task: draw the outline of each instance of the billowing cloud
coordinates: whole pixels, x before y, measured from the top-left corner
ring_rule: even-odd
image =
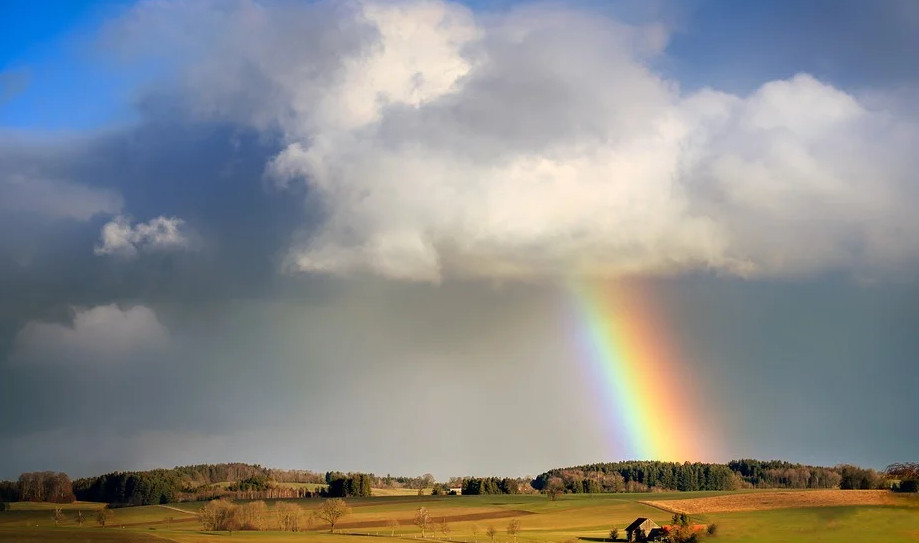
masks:
[[[140,251],[153,250],[184,249],[189,248],[190,240],[184,230],[185,224],[183,220],[176,217],[157,217],[145,223],[141,222],[132,225],[130,216],[117,216],[102,227],[100,235],[100,243],[93,248],[96,255],[118,255],[126,257],[135,257]]]
[[[286,261],[290,269],[338,274],[367,271],[393,278],[436,282],[446,276],[506,278],[597,274],[662,273],[707,269],[745,276],[782,276],[834,272],[874,273],[896,269],[919,260],[919,227],[909,206],[919,194],[912,172],[919,164],[910,149],[919,138],[919,126],[876,103],[870,107],[844,91],[806,74],[766,83],[746,97],[708,89],[687,93],[652,69],[666,48],[666,34],[659,25],[629,26],[608,18],[557,7],[522,7],[505,14],[477,18],[463,5],[435,0],[408,0],[400,2],[348,2],[296,8],[242,1],[216,8],[212,2],[144,3],[116,29],[130,32],[136,45],[172,32],[174,16],[187,21],[192,29],[177,41],[194,62],[181,76],[183,98],[196,114],[226,118],[282,133],[287,146],[267,165],[267,175],[284,186],[305,186],[309,201],[321,203],[323,222],[295,240]],[[308,24],[307,43],[290,48],[303,34]]]
[[[26,324],[16,335],[16,351],[12,360],[21,364],[81,364],[89,366],[117,364],[167,346],[169,342],[169,333],[158,319],[154,311],[140,304],[123,310],[114,304],[82,309],[75,309],[71,323],[66,324],[32,321]]]

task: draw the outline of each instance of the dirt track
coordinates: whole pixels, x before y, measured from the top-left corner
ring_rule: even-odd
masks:
[[[734,494],[695,499],[671,500],[655,500],[639,502],[671,512],[683,512],[689,514],[748,511],[789,508],[861,505],[890,505],[900,503],[889,491],[879,490],[815,490],[813,491],[791,491],[759,492]]]

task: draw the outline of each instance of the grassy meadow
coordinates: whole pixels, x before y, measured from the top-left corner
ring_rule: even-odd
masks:
[[[485,530],[491,525],[497,529],[496,543],[510,543],[514,540],[505,531],[512,518],[521,522],[517,543],[555,543],[600,541],[608,538],[611,527],[619,528],[624,539],[624,527],[637,517],[649,517],[660,524],[668,523],[672,513],[645,502],[691,499],[696,503],[709,497],[731,495],[742,497],[742,493],[710,492],[686,492],[669,494],[628,494],[564,495],[554,502],[541,495],[444,496],[382,496],[347,500],[352,511],[341,520],[334,535],[318,526],[307,532],[236,532],[232,534],[204,532],[194,513],[204,504],[196,502],[114,509],[114,516],[106,528],[97,528],[93,512],[100,504],[78,503],[64,506],[65,520],[56,527],[52,517],[54,505],[15,502],[11,511],[0,513],[0,541],[5,543],[44,542],[160,542],[199,543],[231,541],[371,543],[381,537],[390,538],[389,520],[400,521],[393,540],[403,541],[420,539],[420,531],[411,521],[417,508],[426,506],[437,529],[435,537],[428,531],[428,540],[492,543]],[[713,542],[806,542],[811,543],[883,541],[887,543],[919,543],[919,500],[914,497],[891,499],[883,505],[816,506],[731,512],[710,512],[693,515],[693,520],[700,523],[718,523],[719,531]],[[298,503],[307,511],[316,509],[321,502],[317,499],[289,500]],[[82,511],[87,520],[83,527],[77,526],[74,520],[77,511]],[[445,537],[440,527],[444,517],[450,530]]]

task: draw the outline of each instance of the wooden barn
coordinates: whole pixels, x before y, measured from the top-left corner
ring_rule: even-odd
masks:
[[[661,527],[653,521],[647,518],[638,518],[626,528],[627,542],[642,542],[649,541],[649,539],[652,535],[652,532],[660,533]]]

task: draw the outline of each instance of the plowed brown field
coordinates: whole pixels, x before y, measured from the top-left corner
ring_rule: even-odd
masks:
[[[695,499],[642,501],[641,503],[672,512],[681,512],[689,514],[750,511],[773,509],[834,506],[879,505],[890,505],[900,503],[889,491],[879,490],[815,490],[813,491],[787,491],[743,493]]]

